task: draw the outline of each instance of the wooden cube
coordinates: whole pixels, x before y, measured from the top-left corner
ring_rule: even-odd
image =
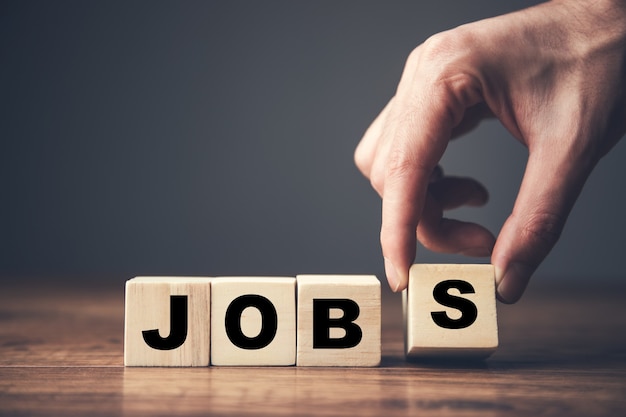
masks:
[[[381,296],[380,283],[375,276],[321,275],[297,275],[298,313],[297,366],[379,366],[381,358]]]
[[[404,291],[403,298],[405,329],[405,345],[407,357],[426,358],[440,357],[473,358],[487,357],[495,351],[498,345],[498,337],[495,292],[495,280],[493,265],[425,264],[416,264],[410,268],[408,289]]]
[[[296,322],[295,278],[261,277],[229,277],[212,280],[212,300],[211,311],[212,341],[211,365],[235,366],[239,365],[252,366],[286,366],[295,364]]]
[[[210,355],[210,323],[208,319],[210,308],[210,278],[202,277],[137,277],[126,282],[124,360],[125,366],[162,366],[166,367],[179,366],[208,366]]]

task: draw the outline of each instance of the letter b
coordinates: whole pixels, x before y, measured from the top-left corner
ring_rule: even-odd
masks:
[[[380,364],[381,355],[380,326],[380,283],[375,276],[353,275],[298,275],[297,280],[298,315],[297,360],[297,366],[376,366]]]
[[[358,304],[352,300],[348,299],[313,299],[313,348],[316,349],[342,348],[342,349],[355,347],[362,341],[362,329],[353,322],[358,318],[360,311]],[[330,338],[330,328],[340,328],[345,330],[345,335],[340,338]],[[340,318],[331,318],[330,313],[331,309],[339,309],[343,311],[343,316]]]

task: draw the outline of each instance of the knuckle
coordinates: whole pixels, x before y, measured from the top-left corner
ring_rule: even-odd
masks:
[[[373,177],[370,179],[370,183],[373,189],[381,196],[383,195],[384,189],[384,181],[382,180],[378,177]]]
[[[468,49],[467,40],[467,36],[463,34],[463,30],[453,30],[442,32],[429,37],[421,46],[421,58],[424,63],[432,65],[434,69],[444,72],[448,68],[455,62],[460,55],[464,55]]]
[[[371,156],[366,151],[363,146],[357,146],[354,153],[354,160],[355,164],[360,171],[366,176],[368,176],[371,168]]]
[[[378,194],[382,196],[384,188],[384,183],[385,179],[384,176],[379,169],[376,169],[376,167],[373,167],[370,173],[370,178],[369,176],[371,186]]]
[[[414,68],[418,66],[420,61],[420,56],[421,58],[423,47],[424,49],[423,44],[422,44],[410,52],[405,63],[405,67],[408,68]]]
[[[477,39],[473,32],[465,26],[461,26],[454,29],[441,32],[430,36],[423,44],[423,50],[424,58],[432,60],[447,58],[461,54],[465,55],[470,51],[475,50]]]
[[[384,222],[381,226],[379,238],[381,247],[384,255],[388,255],[390,253],[396,252],[398,236],[395,230],[391,228],[389,224]]]
[[[390,232],[389,228],[387,227],[383,224],[380,231],[380,235],[379,238],[381,246],[384,249],[388,248],[393,242],[392,234]]]
[[[435,166],[427,166],[427,161],[424,161],[419,154],[416,146],[403,146],[401,147],[397,147],[390,153],[387,165],[387,177],[394,180],[402,180],[413,175],[417,172],[424,172],[430,174]]]
[[[432,102],[448,107],[452,102],[460,107],[464,103],[473,103],[473,99],[480,90],[480,82],[476,68],[476,46],[479,41],[473,31],[463,26],[455,29],[439,33],[430,37],[410,55],[407,65],[412,65],[414,72],[418,72],[426,87]],[[459,115],[451,114],[456,119]]]
[[[426,39],[421,46],[421,52],[424,59],[430,61],[436,61],[449,54],[452,49],[455,42],[454,36],[451,36],[449,31],[448,31],[435,34]]]
[[[554,213],[544,212],[538,212],[531,215],[522,226],[521,230],[523,237],[534,243],[541,245],[544,249],[548,250],[554,246],[560,237],[564,224],[564,218],[560,215]]]
[[[387,169],[387,176],[390,178],[395,178],[399,179],[407,177],[416,167],[417,163],[414,159],[406,154],[410,153],[406,150],[401,151],[395,151],[393,156],[390,158]]]

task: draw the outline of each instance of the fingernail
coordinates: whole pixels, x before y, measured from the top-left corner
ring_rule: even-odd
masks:
[[[502,281],[502,280],[504,276],[504,272],[505,272],[503,268],[494,265],[495,278],[496,288],[497,288]]]
[[[399,277],[395,268],[389,259],[384,258],[385,271],[387,278],[389,284],[392,291],[396,292],[400,286],[400,282]]]
[[[518,263],[513,263],[503,272],[497,267],[495,271],[498,298],[503,302],[508,304],[512,304],[518,301],[521,297],[525,289],[534,270],[534,269],[526,265]]]

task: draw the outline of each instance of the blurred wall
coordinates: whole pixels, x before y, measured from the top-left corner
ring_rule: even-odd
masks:
[[[393,94],[408,53],[432,34],[464,23],[528,6],[533,1],[312,1],[93,2],[75,1],[4,1],[0,5],[0,276],[32,276],[124,279],[137,274],[284,275],[300,273],[384,273],[378,238],[380,200],[353,164],[352,153],[367,126]],[[626,176],[626,145],[620,143],[595,171],[571,216],[560,243],[536,275],[548,280],[613,280],[623,276],[620,266],[626,204],[619,185]],[[442,164],[448,173],[475,176],[489,187],[492,199],[485,208],[458,210],[456,216],[481,222],[496,233],[511,210],[525,163],[526,150],[495,122],[489,122],[468,136],[451,144]],[[470,259],[418,250],[419,262],[464,262]]]

